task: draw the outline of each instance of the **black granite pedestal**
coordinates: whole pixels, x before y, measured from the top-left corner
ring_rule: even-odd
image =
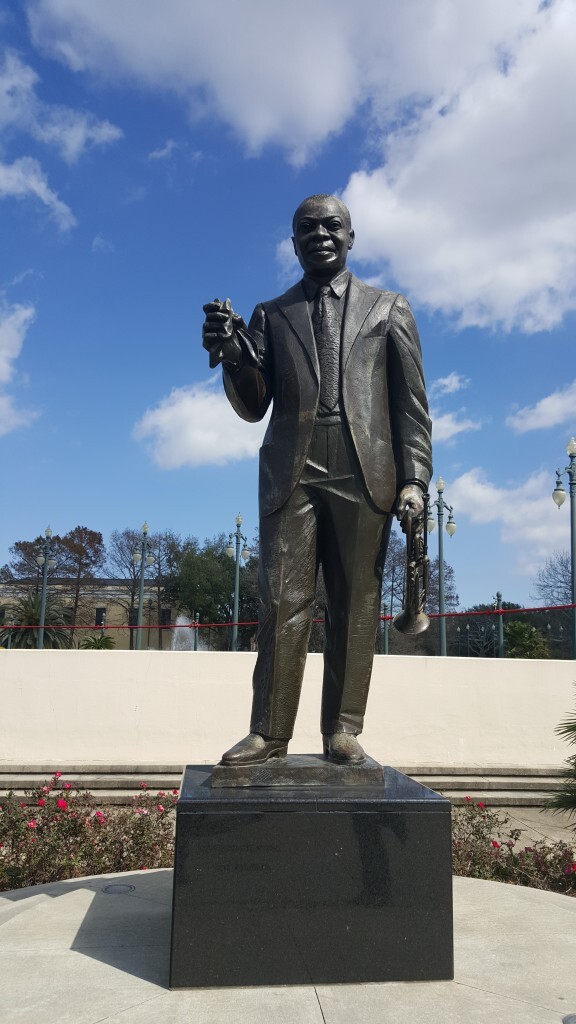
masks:
[[[212,788],[210,766],[188,766],[178,800],[170,978],[171,988],[227,986],[324,984],[445,979],[453,978],[453,951],[450,802],[391,768],[384,768],[381,784],[233,788]]]

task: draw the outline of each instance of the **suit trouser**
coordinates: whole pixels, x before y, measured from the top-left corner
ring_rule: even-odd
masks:
[[[367,495],[347,429],[343,424],[317,421],[306,465],[299,483],[283,507],[260,520],[260,551],[259,584],[261,606],[258,637],[258,655],[253,680],[252,732],[279,738],[292,737],[299,700],[311,626],[318,568],[322,564],[326,593],[324,667],[321,716],[321,730],[324,736],[339,732],[361,733],[369,688],[380,607],[382,567],[393,517],[376,509]]]

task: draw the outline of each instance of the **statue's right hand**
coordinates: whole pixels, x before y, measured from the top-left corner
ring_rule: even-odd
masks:
[[[239,367],[241,363],[242,352],[241,347],[234,334],[234,324],[241,319],[233,312],[229,298],[223,302],[218,299],[204,305],[205,320],[202,328],[203,346],[210,353],[210,367],[212,368],[223,362]]]

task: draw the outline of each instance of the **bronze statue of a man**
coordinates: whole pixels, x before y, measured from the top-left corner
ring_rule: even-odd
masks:
[[[280,297],[257,305],[247,328],[242,318],[218,300],[205,306],[203,341],[212,366],[222,363],[225,392],[238,415],[250,422],[261,420],[272,402],[272,414],[260,452],[260,617],[250,733],[222,756],[224,765],[248,765],[285,755],[294,727],[307,652],[318,568],[322,566],[326,592],[324,668],[321,721],[325,757],[339,764],[360,763],[365,755],[356,737],[361,733],[369,688],[380,605],[382,571],[393,514],[401,518],[407,509],[420,514],[431,473],[431,437],[418,331],[407,300],[401,295],[366,286],[345,268],[354,237],[349,211],[337,197],[318,194],[302,201],[293,218],[293,245],[305,276]]]

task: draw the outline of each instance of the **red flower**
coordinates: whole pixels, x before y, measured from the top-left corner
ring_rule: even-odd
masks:
[[[45,804],[45,800],[42,798],[38,800],[38,806],[43,807]]]
[[[20,808],[25,808],[27,806],[26,803],[22,802],[20,802],[19,805]]]
[[[162,813],[165,809],[163,805],[162,804],[158,804],[157,807],[158,812]]]
[[[56,772],[55,772],[53,777],[57,779],[61,777],[62,776],[62,772],[58,771]]]
[[[66,789],[71,789],[71,784],[69,783],[64,783],[63,788]]]
[[[50,793],[51,789],[51,787],[49,786],[44,786],[43,788],[42,786],[42,791],[46,794]]]
[[[498,849],[500,848],[500,843],[494,840],[493,840],[491,844],[493,848]]]
[[[465,798],[467,802],[471,802],[471,798],[468,794]],[[175,790],[174,792],[176,792]]]
[[[65,799],[61,798],[56,801],[56,807],[61,810],[66,810],[68,805]]]
[[[33,819],[27,822],[27,827],[31,829],[34,829],[38,827],[37,821]]]
[[[146,789],[148,788],[148,784],[145,782],[141,782],[140,784],[140,788],[142,789]]]
[[[486,805],[485,804],[484,802],[478,802],[477,805],[478,808],[482,810],[484,810]]]

